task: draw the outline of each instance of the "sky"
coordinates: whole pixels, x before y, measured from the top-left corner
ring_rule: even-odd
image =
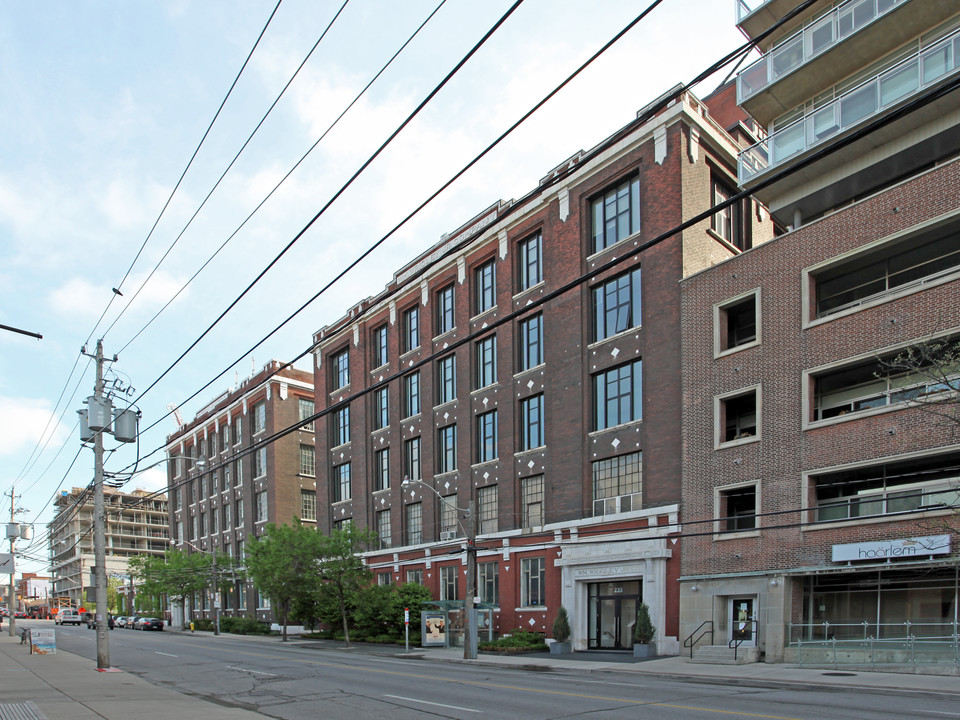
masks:
[[[118,381],[118,405],[133,402],[142,414],[139,444],[108,443],[107,471],[118,471],[158,449],[177,427],[167,408],[176,405],[185,419],[272,359],[289,361],[309,348],[313,332],[341,317],[353,304],[382,290],[397,269],[499,199],[520,198],[569,156],[592,147],[634,118],[639,109],[678,83],[685,82],[744,41],[735,27],[735,0],[666,0],[516,131],[363,262],[256,349],[251,348],[428,197],[644,9],[646,0],[526,0],[285,254],[182,360],[177,360],[296,236],[512,5],[509,0],[288,0],[82,0],[6,3],[0,31],[0,87],[5,96],[0,121],[0,324],[42,334],[41,340],[0,329],[0,517],[10,519],[10,489],[15,490],[16,522],[34,524],[34,540],[17,543],[17,571],[47,572],[46,528],[56,493],[91,482],[94,453],[80,445],[76,412],[94,389],[94,365],[81,351],[93,352],[99,338],[109,359],[108,382]],[[401,54],[286,180],[282,179],[439,4],[439,9]],[[123,489],[162,489],[166,474],[162,465],[133,478]],[[693,90],[704,97],[728,74],[724,70]]]

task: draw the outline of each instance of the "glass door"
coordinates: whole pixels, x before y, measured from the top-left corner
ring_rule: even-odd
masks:
[[[754,611],[755,601],[754,597],[731,598],[729,606],[730,610],[730,640],[738,640],[741,646],[755,646],[754,628],[755,613]]]
[[[593,583],[589,588],[588,649],[623,650],[631,648],[633,643],[633,628],[635,624],[637,606],[640,600],[640,584],[638,580],[619,583]]]

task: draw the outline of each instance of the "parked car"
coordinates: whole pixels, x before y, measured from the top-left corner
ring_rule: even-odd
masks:
[[[26,619],[28,614],[24,611],[19,610],[14,612],[14,617],[18,619]]]
[[[82,618],[78,611],[74,609],[62,609],[55,615],[55,624],[65,625],[67,624],[71,624],[79,626],[82,622]]]
[[[137,616],[127,616],[125,627],[129,629],[135,629],[135,625],[138,618]]]
[[[97,626],[97,622],[96,615],[92,613],[85,613],[85,621],[89,629],[95,629]],[[112,615],[108,615],[108,629],[114,629],[115,625],[115,620]]]
[[[117,616],[114,622],[116,627],[122,628],[126,627],[127,616]]]
[[[164,626],[161,619],[153,617],[146,617],[139,620],[136,627],[141,630],[157,630],[162,631]]]

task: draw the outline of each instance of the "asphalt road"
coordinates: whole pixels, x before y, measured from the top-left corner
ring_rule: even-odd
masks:
[[[421,661],[399,657],[382,657],[341,649],[316,649],[260,643],[233,636],[209,637],[118,629],[110,632],[111,664],[145,679],[222,705],[240,707],[285,720],[316,719],[332,720],[437,718],[528,718],[532,720],[573,718],[651,720],[727,720],[759,718],[770,720],[887,720],[960,718],[956,702],[854,692],[830,692],[725,686],[637,677],[626,673],[583,674],[556,671],[540,672]],[[82,628],[57,628],[57,647],[95,660],[95,631]]]

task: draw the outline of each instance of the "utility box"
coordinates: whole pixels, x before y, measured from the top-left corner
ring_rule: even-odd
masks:
[[[87,420],[87,410],[83,409],[77,411],[79,418],[80,436],[81,442],[90,442],[93,438],[93,433],[90,429]]]
[[[109,430],[112,420],[112,403],[108,398],[92,396],[87,398],[87,423],[90,430],[97,431]]]
[[[118,408],[114,410],[114,436],[117,441],[129,443],[135,441],[137,437],[139,415],[137,411],[131,408],[122,410]]]

